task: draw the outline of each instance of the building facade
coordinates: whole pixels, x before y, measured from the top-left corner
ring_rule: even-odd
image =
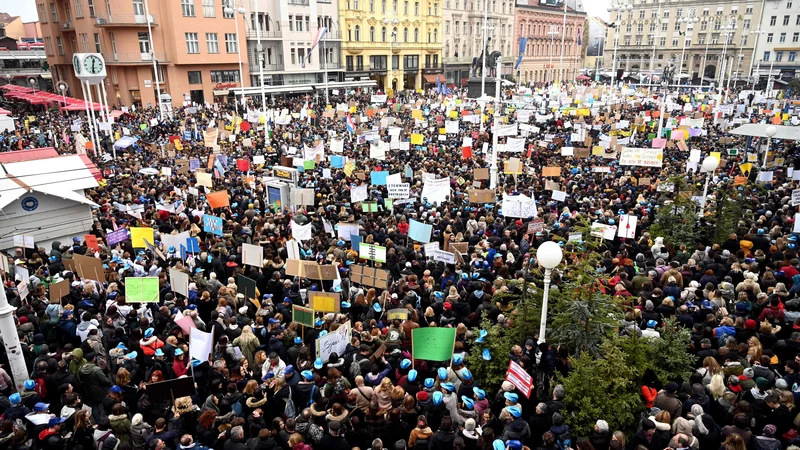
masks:
[[[67,82],[69,88],[68,95],[82,97],[80,84],[74,76],[71,54],[79,52],[93,52],[102,53],[108,67],[108,76],[105,81],[110,104],[122,105],[157,106],[156,79],[162,93],[170,94],[174,106],[179,106],[188,101],[200,103],[223,99],[231,88],[242,86],[242,80],[248,80],[249,76],[245,49],[240,49],[244,59],[242,73],[239,69],[240,41],[244,40],[245,27],[243,15],[225,7],[221,0],[185,0],[163,1],[131,0],[62,0],[48,1],[36,0],[37,10],[44,37],[45,49],[54,80]],[[150,17],[151,39],[148,30],[148,11]]]
[[[250,70],[250,86],[260,86],[263,66],[264,85],[276,85],[310,83],[323,83],[326,70],[329,81],[341,81],[343,77],[343,67],[341,60],[342,31],[340,25],[337,0],[252,0],[245,5],[248,10],[247,51]],[[327,27],[327,31],[315,50],[311,49],[314,38],[321,27]],[[263,50],[259,56],[258,47],[259,35]]]
[[[559,80],[571,80],[575,78],[583,63],[582,48],[586,13],[580,0],[566,0],[566,14],[563,1],[549,0],[517,0],[515,12],[515,42],[524,37],[528,38],[526,47],[521,64],[515,71],[522,83],[541,83]],[[515,48],[513,54],[516,62],[519,48]],[[562,50],[562,33],[564,45]]]
[[[443,56],[445,73],[447,82],[461,85],[470,77],[473,58],[479,57],[482,51],[484,36],[484,8],[486,8],[487,28],[487,39],[489,51],[499,51],[506,59],[517,52],[513,41],[514,9],[514,0],[443,0],[444,4],[443,14],[444,26]]]
[[[755,40],[755,49],[752,61],[744,75],[754,80],[759,79],[764,82],[770,78],[778,82],[787,82],[795,77],[800,76],[800,24],[800,3],[789,0],[765,0],[759,22],[754,32]]]
[[[442,73],[441,56],[443,32],[442,13],[442,0],[339,0],[339,12],[343,35],[342,50],[345,66],[345,80],[375,79],[380,89],[398,91],[406,89],[420,89],[435,83],[437,79],[443,79]]]
[[[746,78],[753,60],[753,52],[757,34],[751,33],[757,29],[763,4],[761,0],[696,1],[692,0],[654,1],[633,0],[631,10],[611,11],[610,18],[614,25],[609,30],[604,62],[606,68],[610,71],[614,67],[630,73],[645,76],[660,74],[670,63],[674,64],[676,74],[694,84],[699,84],[703,80],[706,84],[720,80],[725,66],[725,79]],[[616,52],[616,66],[613,59]]]

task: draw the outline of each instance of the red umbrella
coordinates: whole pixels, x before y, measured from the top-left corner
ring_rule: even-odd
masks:
[[[584,75],[580,75],[575,78],[578,80],[583,81],[590,80],[590,77]]]

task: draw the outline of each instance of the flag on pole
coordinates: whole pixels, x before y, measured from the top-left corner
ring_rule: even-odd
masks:
[[[528,38],[524,37],[521,37],[519,43],[519,49],[518,58],[514,68],[514,70],[517,70],[521,63],[523,59],[524,54],[526,50],[527,42]]]
[[[355,129],[354,123],[349,113],[347,114],[346,123],[346,127],[347,129],[351,134],[354,133]]]
[[[310,59],[312,53],[319,43],[324,35],[325,35],[328,29],[327,27],[320,27],[312,43],[311,49],[302,62],[300,66],[304,68],[307,60]]]

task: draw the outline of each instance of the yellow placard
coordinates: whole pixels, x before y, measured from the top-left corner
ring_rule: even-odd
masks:
[[[411,137],[411,145],[422,145],[424,136],[421,134],[412,134]]]
[[[452,119],[457,119],[458,117],[458,112],[454,110],[451,110],[449,113],[449,117]]]
[[[135,248],[146,248],[145,240],[151,243],[155,242],[154,241],[154,231],[152,228],[140,227],[131,227],[130,231],[131,233],[132,246]]]
[[[715,158],[719,161],[721,160],[721,152],[710,152],[710,156],[714,157]]]
[[[441,135],[445,135],[446,133],[446,128],[440,128],[439,130],[439,134]]]
[[[598,155],[602,156],[604,153],[604,148],[601,146],[593,146],[592,151],[592,155]]]
[[[350,106],[350,113],[352,114],[356,113],[357,109],[356,106],[352,106],[351,108]]]
[[[423,120],[423,116],[422,111],[417,109],[418,110],[412,110],[412,118],[416,119]]]

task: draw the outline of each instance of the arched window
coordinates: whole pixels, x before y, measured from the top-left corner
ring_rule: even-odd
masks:
[[[414,42],[417,43],[419,42],[419,30],[420,29],[416,28],[414,30]]]
[[[434,29],[433,34],[433,41],[434,43],[438,42],[438,29]]]
[[[354,41],[358,42],[359,40],[360,42],[360,27],[359,25],[355,25],[354,30]]]
[[[382,27],[382,42],[386,42],[387,32],[387,31],[386,27]]]
[[[408,41],[409,31],[407,27],[405,28],[404,29],[404,42],[407,43]]]
[[[432,41],[431,42],[432,36],[431,31],[428,31],[428,37],[427,35],[428,41],[426,42],[431,43]]]
[[[398,28],[396,27],[393,28],[393,33],[391,39],[393,42],[397,42],[398,30]]]
[[[370,28],[370,42],[375,42],[375,28],[376,27],[372,26]]]

